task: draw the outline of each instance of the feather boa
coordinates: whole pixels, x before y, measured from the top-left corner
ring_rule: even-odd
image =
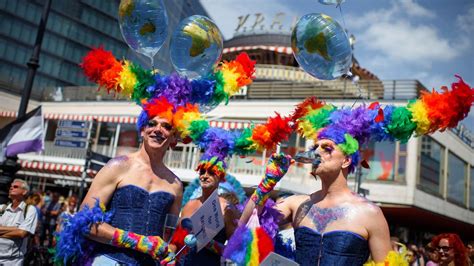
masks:
[[[95,205],[91,208],[87,205],[73,216],[68,216],[64,219],[62,229],[58,236],[55,255],[55,262],[67,264],[69,262],[84,261],[86,251],[91,249],[92,242],[87,240],[86,236],[88,235],[92,226],[99,223],[109,222],[112,216],[112,212],[106,212],[104,206],[96,199]]]

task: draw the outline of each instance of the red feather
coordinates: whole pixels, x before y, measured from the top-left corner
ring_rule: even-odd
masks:
[[[236,57],[235,61],[239,62],[241,64],[244,71],[249,78],[254,79],[256,61],[250,59],[250,58],[247,53],[243,52]]]
[[[421,98],[427,109],[429,119],[431,123],[430,130],[431,133],[438,130],[443,131],[447,128],[455,127],[459,121],[465,118],[469,112],[474,100],[474,89],[464,82],[462,78],[458,76],[455,76],[460,80],[457,82],[452,84],[452,89],[450,92],[447,87],[442,87],[442,93],[439,93],[433,90],[432,92],[422,92]]]
[[[147,112],[148,116],[150,119],[156,116],[167,119],[170,124],[173,120],[173,113],[174,107],[165,97],[161,97],[157,99],[153,99],[151,103],[146,103],[143,105],[143,109]]]
[[[258,227],[257,229],[256,227],[257,242],[259,254],[259,263],[261,263],[270,253],[274,251],[274,246],[273,242],[271,238],[262,227]]]
[[[293,123],[296,125],[297,120],[304,116],[311,110],[315,110],[320,108],[324,106],[324,102],[319,101],[316,97],[312,96],[307,98],[301,103],[297,105],[293,114],[292,115],[292,121],[296,123]]]
[[[101,47],[92,50],[84,56],[82,62],[79,66],[83,69],[84,73],[89,80],[97,84],[102,77],[103,73],[113,67],[118,62],[113,55],[112,52],[105,50]]]

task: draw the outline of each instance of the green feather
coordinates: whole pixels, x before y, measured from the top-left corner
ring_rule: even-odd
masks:
[[[147,90],[148,87],[154,84],[154,80],[153,76],[151,72],[140,67],[140,66],[136,65],[132,64],[134,65],[131,65],[131,71],[135,74],[137,81],[137,83],[136,83],[131,97],[136,103],[140,105],[142,100],[145,99],[147,100],[152,96]]]
[[[250,139],[252,135],[252,129],[250,128],[245,128],[240,136],[235,140],[235,144],[234,149],[235,153],[239,155],[247,155],[253,153],[257,149],[253,148],[250,148],[253,143]]]
[[[418,125],[412,121],[412,115],[410,111],[405,107],[396,107],[392,114],[391,120],[387,127],[388,132],[395,138],[403,143],[407,142]]]
[[[209,127],[209,122],[206,120],[194,120],[196,121],[192,121],[189,128],[190,134],[189,133],[190,138],[194,141],[198,140],[202,135]]]
[[[345,142],[338,145],[339,148],[347,155],[351,155],[358,151],[359,147],[359,145],[358,141],[349,134],[345,133],[347,134],[344,134]]]

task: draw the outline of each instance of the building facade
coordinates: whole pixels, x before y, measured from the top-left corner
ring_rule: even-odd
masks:
[[[392,233],[421,241],[433,233],[453,231],[468,239],[474,239],[474,148],[473,135],[461,125],[456,129],[421,137],[413,137],[405,144],[398,142],[372,143],[362,149],[362,156],[369,162],[370,170],[361,169],[361,182],[357,181],[356,175],[349,176],[348,184],[356,190],[359,186],[367,191],[366,196],[381,207],[391,226]],[[324,81],[314,79],[299,68],[291,53],[289,35],[284,33],[254,34],[241,34],[225,42],[224,59],[233,58],[239,51],[246,51],[252,58],[257,60],[256,81],[231,99],[228,105],[219,106],[208,114],[212,125],[232,130],[239,130],[251,123],[262,123],[276,112],[287,116],[302,99],[313,95],[337,106],[352,106],[377,101],[383,104],[405,105],[408,100],[418,97],[425,88],[418,80],[379,80],[374,74],[360,66],[354,57],[352,72],[361,78],[357,84],[347,79]],[[42,104],[46,120],[45,149],[41,154],[24,154],[19,156],[22,169],[18,174],[23,176],[36,188],[44,190],[48,188],[77,192],[84,166],[85,149],[55,145],[62,121],[98,121],[98,127],[92,147],[92,151],[111,157],[127,154],[137,149],[140,143],[135,124],[140,108],[134,104],[99,91],[94,87],[87,86],[77,87],[78,84],[55,84],[62,87],[62,98],[54,98],[45,92],[30,102],[30,109]],[[257,185],[264,172],[265,162],[270,152],[265,151],[245,158],[234,157],[230,159],[228,172],[239,180],[249,190]],[[181,144],[167,153],[166,163],[186,183],[198,177],[194,170],[202,152],[192,144]],[[321,183],[310,175],[308,166],[295,164],[276,189],[297,193],[311,193],[321,188]],[[19,103],[19,97],[5,92],[0,92],[0,97],[5,104],[0,107],[0,127],[14,119]],[[287,142],[280,145],[280,150],[292,155],[309,147],[311,143],[295,134]],[[187,2],[169,8],[170,21],[184,16],[186,12],[196,13],[202,11]],[[91,170],[84,181],[91,182],[95,173]],[[120,51],[113,51],[120,58]],[[126,49],[119,45],[117,49]]]
[[[74,0],[53,0],[49,14],[41,51],[39,66],[35,79],[31,97],[37,100],[46,98],[61,99],[62,95],[62,87],[92,85],[82,74],[79,64],[83,56],[93,47],[102,46],[106,49],[112,51],[117,58],[129,58],[146,66],[150,65],[149,59],[132,51],[124,41],[122,37],[117,19],[119,0],[103,0],[99,1],[89,0],[80,1]],[[20,94],[25,82],[28,70],[26,64],[31,57],[39,23],[42,15],[45,0],[0,0],[0,64],[0,90]],[[182,0],[164,0],[168,15],[168,37],[181,20],[195,14],[206,15],[206,11],[198,1]],[[169,58],[169,37],[155,58],[155,64],[168,73],[172,67]]]

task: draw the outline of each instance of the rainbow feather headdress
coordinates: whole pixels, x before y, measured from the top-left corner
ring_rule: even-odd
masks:
[[[127,96],[142,107],[136,126],[139,130],[147,124],[148,120],[156,116],[166,118],[178,131],[181,137],[185,142],[192,141],[199,147],[205,151],[198,167],[215,167],[218,172],[225,173],[226,165],[225,160],[234,154],[245,156],[257,151],[261,151],[265,149],[274,150],[278,143],[287,139],[294,129],[291,125],[291,117],[283,117],[277,113],[274,117],[269,118],[265,124],[252,125],[239,132],[233,132],[211,126],[200,110],[215,106],[225,101],[226,105],[231,96],[238,92],[240,87],[251,84],[255,71],[255,61],[250,60],[246,53],[239,54],[235,60],[229,62],[225,61],[219,64],[208,77],[193,80],[189,80],[176,74],[163,76],[144,69],[126,60],[118,61],[112,53],[101,48],[97,48],[89,52],[83,59],[81,66],[89,80],[98,84],[100,88]]]
[[[420,98],[409,102],[406,106],[400,106],[388,105],[382,108],[377,101],[367,106],[362,105],[353,109],[349,108],[338,108],[334,106],[317,100],[313,97],[307,99],[298,105],[293,114],[293,120],[300,133],[307,138],[316,139],[329,139],[335,142],[345,154],[352,157],[352,163],[348,171],[353,172],[359,161],[359,145],[372,141],[398,140],[405,144],[413,134],[417,136],[445,130],[456,126],[460,120],[466,117],[474,100],[474,89],[464,82],[461,77],[457,76],[458,82],[451,84],[451,90],[444,86],[441,93],[433,90],[432,92],[423,91]]]
[[[189,80],[176,74],[164,76],[142,68],[126,60],[118,61],[112,53],[100,47],[89,52],[83,59],[81,66],[89,80],[98,84],[100,88],[105,88],[109,93],[112,91],[129,97],[143,108],[137,123],[138,130],[142,128],[151,117],[158,116],[166,118],[175,126],[183,130],[190,126],[191,121],[201,118],[199,108],[204,109],[217,106],[223,101],[227,102],[231,96],[238,92],[241,87],[251,83],[255,72],[255,61],[250,60],[246,53],[242,53],[233,61],[227,62],[225,61],[218,65],[208,77],[193,80]]]

